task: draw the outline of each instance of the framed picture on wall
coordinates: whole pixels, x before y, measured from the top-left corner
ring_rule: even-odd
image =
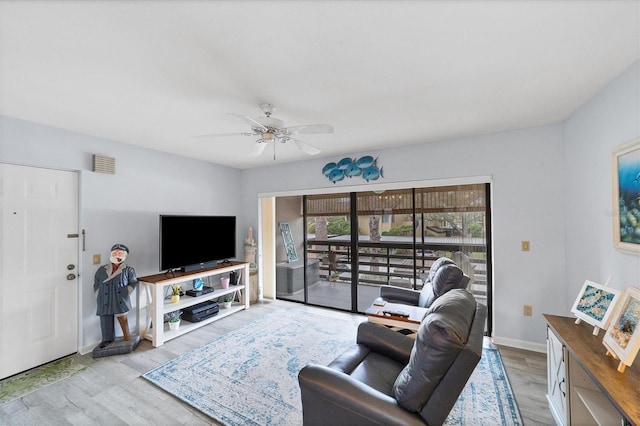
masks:
[[[607,349],[609,354],[620,360],[618,371],[623,372],[626,366],[630,366],[633,362],[640,348],[640,288],[629,287],[622,296],[622,298],[616,309],[615,313],[603,339],[603,344]]]
[[[614,246],[618,249],[640,254],[640,137],[615,151],[612,156],[613,223]]]
[[[279,224],[283,240],[284,247],[287,255],[287,260],[289,263],[294,262],[298,260],[298,256],[296,250],[295,244],[289,223],[287,222],[281,222]]]
[[[608,326],[615,309],[614,309],[620,297],[621,291],[587,280],[586,279],[575,301],[571,310],[579,320],[583,320],[589,324],[602,329],[607,329]]]

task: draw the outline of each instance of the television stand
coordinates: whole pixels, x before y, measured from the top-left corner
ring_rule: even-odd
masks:
[[[141,337],[151,341],[154,347],[161,346],[165,342],[230,315],[241,310],[249,308],[250,295],[249,270],[249,262],[230,262],[226,264],[220,264],[214,267],[191,272],[184,272],[174,271],[174,277],[169,277],[163,273],[138,278],[139,284],[137,306],[139,318],[145,318],[139,313],[143,308],[141,304],[141,294],[143,287],[147,295],[146,315],[146,321],[139,325]],[[180,327],[176,330],[170,330],[168,324],[164,324],[164,314],[188,307],[229,294],[235,295],[237,292],[241,292],[240,303],[234,303],[230,309],[221,309],[217,315],[195,323],[181,321]],[[229,274],[232,272],[241,272],[241,282],[225,289],[215,288],[211,292],[194,297],[187,295],[181,297],[178,303],[173,303],[169,300],[165,300],[165,290],[172,285],[179,284],[184,288],[186,282],[190,283],[193,279],[225,274]]]

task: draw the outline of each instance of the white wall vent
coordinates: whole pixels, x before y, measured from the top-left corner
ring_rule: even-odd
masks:
[[[115,174],[115,158],[98,155],[94,154],[93,157],[93,171],[98,173]]]

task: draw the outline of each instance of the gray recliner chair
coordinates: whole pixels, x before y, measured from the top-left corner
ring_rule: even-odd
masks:
[[[487,310],[485,306],[477,303],[472,295],[464,289],[455,289],[438,298],[429,309],[420,326],[414,339],[380,325],[366,322],[359,325],[357,337],[357,345],[337,358],[328,367],[310,363],[300,371],[298,377],[301,393],[303,412],[303,424],[308,425],[342,424],[361,425],[439,425],[444,422],[482,355],[482,343]]]
[[[380,297],[386,301],[392,303],[399,303],[428,308],[436,299],[452,289],[466,289],[469,283],[469,277],[465,275],[461,269],[450,259],[445,257],[441,257],[435,261],[431,267],[427,276],[424,280],[422,291],[387,285],[380,286]]]

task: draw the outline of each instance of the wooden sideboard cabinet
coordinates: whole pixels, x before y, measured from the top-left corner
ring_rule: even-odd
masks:
[[[243,262],[227,262],[211,268],[190,272],[175,272],[171,274],[162,273],[138,278],[139,283],[143,285],[149,302],[146,306],[146,320],[144,326],[140,331],[141,337],[151,340],[153,347],[159,347],[166,341],[218,320],[238,311],[249,308],[250,296],[249,263]],[[230,294],[243,293],[239,303],[235,304],[229,309],[221,309],[217,315],[195,323],[182,321],[178,330],[170,330],[164,319],[165,314]],[[226,275],[232,272],[240,273],[240,283],[236,285],[230,285],[227,289],[217,288],[212,292],[199,296],[193,297],[186,295],[181,297],[179,303],[173,303],[166,298],[171,285],[178,284],[185,290],[191,289],[191,282],[197,278],[205,278],[217,275]],[[141,303],[140,298],[141,288],[138,292],[138,318],[140,318]]]
[[[640,426],[640,370],[637,364],[626,369],[624,373],[617,372],[618,361],[606,354],[606,349],[602,343],[604,329],[597,336],[593,335],[593,327],[583,322],[576,325],[575,318],[544,314],[547,324],[547,351],[548,401],[551,412],[557,424],[565,426],[574,425],[633,425]]]

